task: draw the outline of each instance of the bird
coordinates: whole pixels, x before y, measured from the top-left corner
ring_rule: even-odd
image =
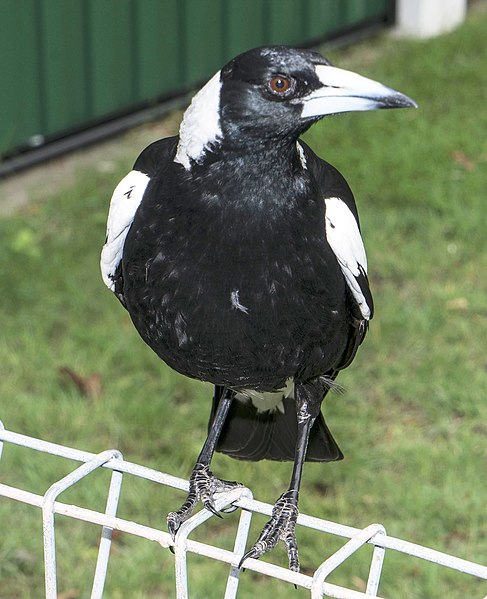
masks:
[[[142,339],[168,366],[187,377],[211,383],[214,387],[207,437],[190,476],[188,497],[181,507],[167,515],[167,527],[173,539],[199,503],[220,517],[214,505],[214,494],[241,486],[238,482],[219,479],[210,468],[215,450],[240,460],[258,461],[264,459],[293,462],[289,486],[276,501],[270,518],[253,546],[241,558],[239,567],[249,558],[258,558],[284,541],[291,571],[300,568],[295,528],[304,461],[325,462],[344,458],[320,411],[327,392],[338,388],[336,376],[351,363],[366,334],[374,311],[357,208],[350,186],[337,169],[316,155],[300,136],[322,117],[344,112],[417,107],[410,97],[356,73],[335,67],[317,51],[282,46],[268,46],[248,50],[229,61],[195,94],[181,121],[179,134],[153,142],[140,154],[133,167],[114,190],[109,209],[106,240],[101,253],[102,280],[124,306]]]

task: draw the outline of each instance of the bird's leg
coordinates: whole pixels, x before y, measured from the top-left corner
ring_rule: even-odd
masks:
[[[239,568],[248,557],[258,558],[275,547],[280,539],[285,542],[287,551],[290,569],[299,573],[298,549],[295,534],[295,527],[298,515],[298,500],[302,471],[307,449],[309,436],[312,426],[319,413],[321,403],[323,396],[323,386],[318,380],[302,384],[296,384],[295,389],[298,429],[293,469],[289,489],[279,497],[274,506],[271,517],[264,527],[256,543],[240,560]]]
[[[220,514],[215,508],[213,502],[213,494],[228,491],[242,484],[236,482],[221,480],[214,476],[209,467],[216,445],[234,396],[234,392],[224,389],[206,440],[196,462],[189,481],[189,492],[186,500],[179,510],[167,514],[167,525],[173,540],[181,524],[191,516],[198,501],[202,502],[205,508],[221,518]],[[215,387],[215,393],[219,393],[219,388]]]

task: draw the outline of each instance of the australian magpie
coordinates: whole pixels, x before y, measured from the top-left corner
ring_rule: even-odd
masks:
[[[198,500],[214,513],[213,494],[240,484],[218,479],[209,469],[214,450],[242,460],[294,460],[289,488],[278,498],[271,517],[254,546],[241,558],[259,557],[283,540],[287,548],[290,569],[299,570],[295,527],[303,461],[334,461],[343,457],[319,410],[339,371],[350,365],[365,335],[374,309],[367,276],[367,264],[354,197],[342,174],[318,156],[298,137],[323,116],[343,112],[416,106],[410,98],[375,81],[336,67],[316,52],[279,46],[253,49],[232,59],[195,95],[182,120],[179,135],[154,142],[141,153],[132,170],[116,187],[110,205],[106,240],[101,257],[103,280],[127,309],[140,336],[170,367],[187,376],[212,383],[215,387],[208,436],[191,475],[189,496],[180,509],[167,515],[168,529],[174,537],[181,523],[190,516]]]

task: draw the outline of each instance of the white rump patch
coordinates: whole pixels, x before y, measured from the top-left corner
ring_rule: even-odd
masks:
[[[103,281],[110,290],[114,291],[114,285],[113,278],[117,268],[121,261],[125,240],[150,178],[142,172],[134,170],[125,176],[115,189],[111,199],[107,223],[107,238],[102,250],[100,263]]]
[[[191,167],[191,160],[199,162],[204,155],[205,151],[211,143],[215,143],[222,135],[219,112],[220,104],[220,92],[221,88],[220,71],[218,71],[198,93],[194,96],[190,105],[184,114],[179,133],[180,138],[174,161],[182,165],[188,171]]]
[[[346,281],[359,307],[364,319],[369,320],[371,313],[357,279],[362,272],[367,274],[367,262],[365,250],[356,219],[345,203],[339,198],[325,198],[326,212],[326,232],[327,240],[337,258]]]
[[[286,381],[286,386],[278,391],[272,392],[261,392],[249,389],[242,390],[236,393],[235,398],[241,401],[248,401],[250,400],[259,413],[277,410],[284,414],[283,398],[293,397],[294,393],[294,382],[291,378]]]

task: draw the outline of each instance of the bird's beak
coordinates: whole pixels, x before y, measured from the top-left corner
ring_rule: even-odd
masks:
[[[353,72],[325,65],[317,65],[315,69],[320,82],[323,85],[300,100],[303,101],[302,118],[318,117],[342,112],[374,110],[378,109],[395,108],[417,107],[416,103],[409,97],[376,81],[366,78]]]

